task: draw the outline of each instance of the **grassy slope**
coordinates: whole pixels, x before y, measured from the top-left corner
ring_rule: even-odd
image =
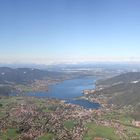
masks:
[[[19,134],[17,133],[16,129],[8,129],[7,132],[6,132],[2,134],[0,134],[0,139],[5,140],[7,140],[9,138],[13,139],[13,140],[17,138],[18,138]]]
[[[73,129],[77,122],[73,120],[67,120],[69,121],[65,121],[64,124],[65,128],[67,128],[69,130]]]
[[[53,140],[54,137],[55,139],[55,136],[53,134],[49,133],[46,134],[38,138],[38,140]]]
[[[87,126],[88,130],[83,139],[84,140],[92,140],[97,137],[104,138],[111,140],[120,140],[116,134],[115,133],[113,128],[111,128],[103,126],[96,125],[95,123],[88,123]]]

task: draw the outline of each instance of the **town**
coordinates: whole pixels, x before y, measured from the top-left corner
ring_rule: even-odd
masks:
[[[138,123],[133,120],[132,118],[126,117],[127,111],[132,107],[128,108],[118,109],[114,106],[108,106],[104,101],[101,108],[96,110],[94,109],[86,109],[80,106],[71,104],[67,104],[63,101],[55,99],[49,99],[47,98],[43,99],[32,97],[1,97],[0,101],[1,105],[0,110],[0,140],[86,140],[94,138],[94,140],[100,139],[101,140],[107,139],[111,140],[128,139],[136,140],[140,139],[140,131]],[[95,100],[91,96],[89,100]],[[102,133],[106,131],[106,134]],[[95,131],[94,133],[91,131]]]

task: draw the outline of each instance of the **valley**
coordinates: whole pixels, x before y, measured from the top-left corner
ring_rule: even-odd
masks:
[[[102,73],[102,79],[100,74],[95,75],[94,71],[86,72],[67,73],[66,75],[57,73],[56,76],[52,75],[47,77],[46,74],[35,78],[32,72],[18,81],[16,79],[22,75],[20,73],[17,77],[13,76],[16,80],[10,79],[9,76],[1,78],[0,114],[0,140],[105,140],[103,139],[112,140],[140,140],[140,124],[139,97],[139,72],[135,72],[118,74],[116,71],[110,75]],[[84,90],[86,94],[82,94]],[[48,89],[44,88],[45,85]]]

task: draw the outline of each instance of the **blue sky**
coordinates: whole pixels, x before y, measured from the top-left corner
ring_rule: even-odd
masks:
[[[133,60],[140,61],[140,0],[0,0],[0,63],[42,63],[47,64],[53,62],[70,62],[93,61],[118,61]]]

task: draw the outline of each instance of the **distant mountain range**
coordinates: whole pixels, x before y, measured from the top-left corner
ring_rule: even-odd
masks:
[[[66,74],[58,72],[55,72],[44,70],[29,68],[16,68],[0,67],[0,95],[8,96],[10,92],[11,93],[13,92],[15,93],[20,92],[18,93],[23,92],[29,90],[31,91],[36,90],[47,90],[48,84],[47,80],[52,80],[59,79],[59,80],[63,79]],[[37,84],[38,82],[38,86]]]
[[[140,116],[140,72],[128,72],[130,73],[125,73],[105,80],[102,80],[98,81],[97,85],[97,89],[96,93],[98,94],[102,94],[108,97],[108,102],[111,103],[115,104],[121,107],[124,106],[132,105],[136,111],[138,111]]]
[[[103,80],[99,80],[97,83],[97,87],[99,85],[105,86],[103,87],[106,87],[118,84],[122,83],[126,83],[127,84],[128,83],[140,81],[140,72],[127,72],[129,73],[125,73],[114,77]]]
[[[53,78],[57,78],[57,77],[62,75],[62,73],[58,72],[52,72],[43,70],[28,68],[18,68],[14,69],[6,67],[1,67],[0,70],[0,84],[27,84],[32,82],[37,79],[37,80],[42,79],[49,79],[50,77]]]

